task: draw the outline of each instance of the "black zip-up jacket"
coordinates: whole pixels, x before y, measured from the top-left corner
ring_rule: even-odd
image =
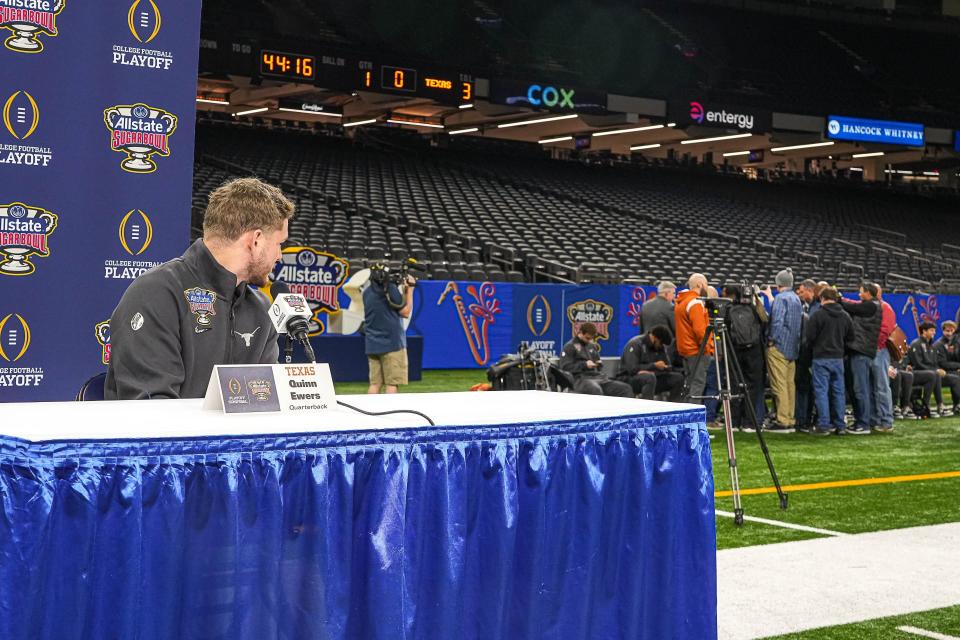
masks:
[[[811,346],[813,359],[842,359],[845,351],[855,338],[855,333],[852,320],[842,307],[838,304],[824,304],[808,321],[805,329],[808,342]]]
[[[648,339],[647,334],[643,334],[630,339],[624,348],[621,359],[617,377],[625,380],[631,378],[641,371],[656,372],[661,371],[656,368],[655,363],[661,361],[669,366],[662,371],[670,371],[670,358],[665,347],[661,345],[659,349],[655,348]]]
[[[606,377],[601,371],[602,360],[599,354],[599,348],[595,342],[585,343],[576,336],[564,345],[561,357],[558,365],[560,369],[572,374],[577,378],[581,376],[594,378],[599,377]],[[587,367],[587,361],[592,361],[597,364],[596,368],[591,369]]]
[[[855,338],[848,348],[852,353],[868,356],[872,358],[877,355],[877,345],[881,328],[882,316],[879,302],[875,300],[855,302],[840,299],[839,304],[852,318],[855,332]]]
[[[236,275],[226,269],[215,260],[201,240],[196,241],[183,255],[146,272],[131,283],[111,316],[111,357],[105,384],[105,398],[110,399],[188,398],[204,397],[214,364],[273,364],[279,360],[277,334],[268,316],[268,301],[262,293],[244,283],[237,285]]]
[[[933,344],[927,342],[919,337],[911,343],[907,356],[909,363],[913,370],[930,371],[935,371],[940,368],[935,348]]]
[[[949,341],[945,336],[941,336],[934,344],[935,354],[936,352],[939,367],[949,372],[957,372],[960,368],[960,336],[956,332]]]

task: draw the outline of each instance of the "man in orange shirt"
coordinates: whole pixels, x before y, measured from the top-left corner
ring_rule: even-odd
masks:
[[[677,295],[675,305],[676,344],[677,352],[683,359],[685,376],[687,381],[687,393],[683,400],[705,404],[704,400],[696,399],[704,394],[708,368],[713,366],[714,345],[712,340],[708,342],[699,363],[697,361],[699,349],[705,335],[708,324],[708,312],[701,298],[708,297],[708,284],[705,275],[695,273],[688,279],[688,289]]]

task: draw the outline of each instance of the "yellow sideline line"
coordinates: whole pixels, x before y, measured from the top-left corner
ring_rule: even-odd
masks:
[[[781,487],[784,492],[792,492],[834,488],[897,483],[905,482],[954,478],[960,477],[960,471],[945,472],[863,479],[824,482],[808,484],[790,485]],[[744,489],[740,490],[740,495],[755,495],[775,493],[776,487],[763,487],[765,488]],[[728,497],[733,495],[732,491],[716,491],[715,498]]]

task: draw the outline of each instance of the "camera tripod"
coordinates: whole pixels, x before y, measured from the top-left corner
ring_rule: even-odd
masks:
[[[717,399],[722,402],[734,508],[734,523],[739,526],[743,524],[743,515],[732,423],[731,400],[744,400],[748,416],[755,427],[756,434],[778,496],[781,509],[786,510],[788,505],[788,496],[783,492],[772,460],[769,453],[756,412],[755,407],[746,385],[740,364],[732,347],[724,318],[718,315],[710,319],[703,339],[699,347],[693,370],[697,371],[708,343],[712,339],[714,343],[714,363],[719,389],[717,396],[688,396],[689,384],[688,381],[683,395],[695,399]],[[737,393],[731,392],[731,378],[734,380]],[[721,376],[720,360],[722,359],[725,375]]]

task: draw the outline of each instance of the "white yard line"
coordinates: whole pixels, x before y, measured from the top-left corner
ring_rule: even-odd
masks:
[[[749,640],[957,605],[960,599],[960,522],[938,525],[723,550],[717,553],[718,589],[718,636],[720,640]]]
[[[836,537],[850,535],[845,533],[822,529],[786,522],[744,515],[744,521],[754,522],[758,523],[807,532]],[[732,512],[716,510],[716,515],[725,517],[732,518],[736,515]]]
[[[903,632],[935,640],[960,640],[957,636],[948,635],[930,631],[910,626],[901,626],[896,628]]]

